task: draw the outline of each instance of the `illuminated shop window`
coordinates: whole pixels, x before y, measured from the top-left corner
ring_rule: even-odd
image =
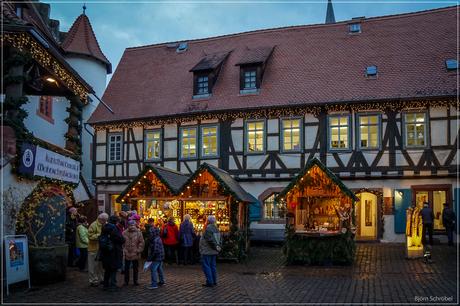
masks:
[[[265,146],[265,121],[251,121],[246,123],[246,153],[260,153],[264,152]]]
[[[197,128],[195,127],[190,127],[184,128],[186,127],[182,128],[181,129],[180,137],[181,147],[180,145],[181,151],[181,158],[185,159],[190,158],[195,158],[197,155]]]
[[[216,126],[202,126],[201,129],[201,153],[202,157],[214,157],[218,156],[218,127]]]
[[[161,159],[161,130],[154,130],[150,131],[146,131],[145,134],[145,159],[148,160],[157,160]]]
[[[282,121],[282,149],[286,152],[290,151],[297,152],[301,150],[301,119],[286,119]]]

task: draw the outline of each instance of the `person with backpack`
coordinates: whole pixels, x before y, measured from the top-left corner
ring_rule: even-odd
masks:
[[[116,271],[122,267],[123,253],[122,246],[125,240],[116,226],[120,219],[116,216],[111,216],[108,223],[103,226],[102,232],[99,238],[99,247],[100,257],[104,270],[104,290],[117,291],[118,289],[116,282]]]
[[[163,261],[165,257],[165,254],[163,245],[162,240],[160,237],[160,230],[155,227],[150,228],[151,234],[149,241],[149,254],[147,258],[147,261],[151,262],[150,268],[151,272],[151,284],[146,289],[156,289],[165,283],[164,277],[163,266]],[[157,273],[158,275],[158,281],[157,278]]]
[[[144,239],[141,231],[137,228],[136,223],[133,219],[128,222],[128,228],[123,232],[123,236],[125,240],[123,247],[124,257],[124,284],[127,285],[129,284],[130,272],[130,266],[134,267],[133,268],[133,284],[138,287],[138,271],[140,255],[144,248]]]
[[[448,244],[449,246],[453,246],[453,233],[455,229],[456,225],[456,216],[453,210],[450,208],[448,203],[444,203],[444,208],[442,212],[442,218],[443,224],[446,230],[446,232],[448,239]]]
[[[184,221],[181,223],[179,231],[180,245],[181,254],[180,258],[183,264],[185,265],[189,264],[193,264],[194,258],[193,260],[192,250],[194,239],[196,235],[195,234],[193,224],[191,221],[191,217],[188,213],[184,217]]]
[[[203,235],[201,237],[199,244],[200,253],[202,258],[202,269],[206,278],[206,283],[201,286],[208,287],[212,287],[217,285],[217,280],[216,261],[218,253],[221,251],[221,237],[218,229],[216,225],[216,219],[214,215],[209,215],[207,219],[207,224],[204,231]]]
[[[175,223],[174,217],[170,217],[167,224],[163,225],[162,232],[162,239],[165,250],[166,257],[166,261],[170,264],[175,261],[178,265],[178,256],[177,252],[179,243],[179,232],[178,227]]]
[[[103,226],[105,225],[109,217],[107,213],[101,213],[95,221],[91,223],[88,229],[88,267],[88,273],[90,286],[97,287],[103,280],[103,275],[101,262],[98,260],[99,248],[99,237],[101,234]]]
[[[78,225],[76,229],[76,247],[79,249],[80,255],[77,262],[77,265],[80,271],[84,271],[86,265],[88,254],[87,249],[88,251],[88,246],[89,238],[88,240],[87,218],[84,216],[80,216],[78,219]]]

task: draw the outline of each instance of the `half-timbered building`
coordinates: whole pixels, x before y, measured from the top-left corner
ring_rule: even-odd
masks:
[[[148,164],[155,164],[190,175],[205,162],[227,171],[260,203],[251,206],[252,239],[283,240],[286,207],[276,202],[276,196],[311,159],[316,157],[344,182],[360,198],[356,205],[357,237],[363,239],[380,239],[384,241],[402,241],[406,208],[412,203],[431,202],[435,215],[435,230],[443,229],[440,219],[442,204],[448,202],[458,208],[459,189],[455,182],[458,171],[458,133],[459,113],[457,95],[458,57],[456,28],[458,7],[371,18],[356,18],[347,21],[322,24],[268,29],[194,40],[156,44],[126,49],[103,97],[114,113],[99,105],[89,122],[95,127],[93,175],[99,204],[109,212],[114,212],[118,195]]]

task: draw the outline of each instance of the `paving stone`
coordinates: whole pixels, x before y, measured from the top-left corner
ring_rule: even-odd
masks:
[[[89,287],[86,273],[70,270],[66,281],[51,285],[37,287],[30,291],[18,288],[13,289],[11,295],[3,300],[4,304],[13,303],[105,303],[196,304],[211,303],[218,304],[227,303],[260,304],[287,303],[416,303],[415,297],[453,297],[452,303],[457,303],[457,249],[438,244],[432,249],[433,264],[426,264],[421,260],[408,260],[404,258],[404,246],[400,244],[364,243],[357,245],[357,255],[353,266],[285,266],[281,248],[277,247],[253,247],[247,260],[239,264],[231,263],[218,263],[218,286],[213,288],[205,288],[200,285],[204,282],[204,276],[199,265],[187,266],[165,265],[165,285],[155,290],[148,290],[144,287],[149,284],[150,273],[140,272],[140,286],[122,287],[119,292],[110,293],[98,288]],[[122,284],[124,275],[118,275],[118,283]]]

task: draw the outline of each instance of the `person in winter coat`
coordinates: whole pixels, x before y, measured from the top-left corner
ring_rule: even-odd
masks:
[[[165,257],[164,249],[162,241],[160,237],[160,230],[155,227],[151,227],[151,234],[149,244],[150,248],[149,251],[149,255],[146,260],[152,262],[150,267],[151,273],[151,284],[146,288],[150,289],[154,289],[158,288],[158,285],[162,285],[165,283],[163,269],[163,261]],[[157,282],[157,273],[159,279]]]
[[[90,286],[95,287],[99,286],[103,279],[103,275],[101,262],[98,260],[99,248],[99,237],[101,234],[103,226],[105,225],[109,217],[107,213],[101,213],[95,221],[89,226],[88,233],[89,242],[88,245],[88,273]]]
[[[193,264],[192,250],[195,234],[193,224],[191,221],[191,216],[187,213],[184,217],[184,221],[180,224],[179,234],[181,254],[181,259],[184,265],[189,264],[187,263]]]
[[[67,212],[66,216],[65,231],[65,240],[68,245],[68,261],[67,265],[70,267],[74,267],[76,258],[75,251],[76,253],[76,232],[78,216],[78,210],[74,207],[70,207]]]
[[[174,217],[170,217],[167,224],[163,225],[162,232],[162,239],[165,250],[166,257],[166,261],[171,264],[172,262],[176,262],[178,265],[178,255],[177,250],[178,252],[179,239],[178,241],[179,235],[179,231],[177,225],[175,224]]]
[[[123,236],[125,240],[123,247],[124,256],[125,260],[124,268],[124,284],[127,285],[129,284],[130,272],[130,267],[132,264],[133,270],[133,283],[136,287],[138,284],[138,272],[139,262],[140,256],[144,248],[144,239],[142,234],[140,230],[138,229],[134,220],[130,220],[128,223],[128,228],[123,232]]]
[[[448,203],[444,203],[444,208],[442,214],[442,218],[443,224],[446,229],[446,233],[448,237],[448,244],[449,246],[453,246],[453,231],[455,230],[456,224],[456,216],[453,210],[450,208]]]
[[[86,265],[88,254],[87,249],[88,251],[88,244],[89,242],[87,225],[87,218],[84,216],[80,216],[78,220],[78,225],[76,229],[77,234],[76,235],[76,247],[79,249],[80,255],[78,259],[77,265],[80,271],[84,271]]]
[[[122,267],[123,250],[122,246],[124,242],[124,238],[119,232],[116,226],[120,219],[116,216],[110,216],[109,221],[102,229],[101,237],[99,238],[100,246],[100,250],[101,259],[104,270],[104,289],[114,291],[115,291],[119,288],[116,285],[116,276],[117,270]],[[102,235],[109,239],[111,246],[109,247],[106,245],[102,244]]]
[[[424,207],[421,211],[422,223],[423,223],[422,232],[422,244],[425,245],[426,243],[426,233],[428,230],[429,240],[429,244],[433,246],[433,227],[434,215],[433,211],[429,206],[429,202],[425,202],[423,203]]]
[[[221,251],[221,239],[219,231],[216,225],[216,218],[210,214],[207,219],[207,225],[199,243],[200,253],[202,257],[202,269],[204,273],[206,278],[206,283],[202,286],[208,287],[212,287],[217,285],[216,261],[218,253]]]

